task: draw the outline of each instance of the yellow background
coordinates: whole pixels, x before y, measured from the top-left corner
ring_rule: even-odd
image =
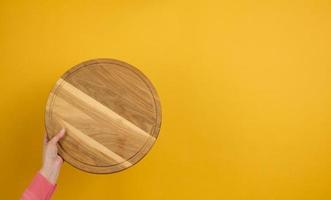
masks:
[[[157,89],[161,99],[163,114],[163,121],[159,139],[149,154],[137,165],[120,173],[109,175],[94,175],[82,172],[65,163],[61,173],[54,199],[69,200],[111,199],[136,200],[200,199],[309,200],[331,200],[331,38],[331,1],[307,0],[287,1],[218,1],[204,0],[192,1],[168,0],[68,1],[15,1],[7,0],[0,3],[0,157],[0,199],[17,199],[41,165],[44,108],[50,89],[61,74],[74,65],[88,59],[104,57],[120,59],[136,66],[149,77]]]

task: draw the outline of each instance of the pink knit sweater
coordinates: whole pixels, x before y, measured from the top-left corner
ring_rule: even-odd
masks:
[[[48,181],[44,176],[39,173],[37,173],[28,187],[24,192],[21,198],[21,200],[49,200],[51,197],[56,187],[57,186],[53,184]]]

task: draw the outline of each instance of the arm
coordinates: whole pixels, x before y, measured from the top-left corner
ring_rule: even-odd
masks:
[[[58,141],[63,137],[65,133],[65,129],[63,129],[49,141],[45,138],[44,146],[43,161],[43,165],[40,171],[37,173],[28,187],[24,192],[20,200],[49,200],[51,197],[56,187],[56,183],[61,167],[63,163],[63,159],[56,153],[58,152],[57,145]]]

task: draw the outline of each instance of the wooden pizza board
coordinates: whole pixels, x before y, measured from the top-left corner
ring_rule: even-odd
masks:
[[[154,87],[145,75],[136,68],[122,61],[111,59],[94,59],[78,64],[65,73],[56,83],[49,96],[46,107],[45,118],[45,123],[47,135],[50,140],[63,126],[66,130],[66,135],[61,140],[58,145],[59,153],[65,161],[78,168],[87,172],[94,173],[113,173],[127,168],[135,164],[146,155],[156,140],[161,126],[161,110],[159,98]]]

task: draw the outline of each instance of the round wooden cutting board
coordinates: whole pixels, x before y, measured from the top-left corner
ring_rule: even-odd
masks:
[[[45,119],[46,130],[49,140],[64,127],[67,133],[59,143],[59,154],[70,164],[82,170],[92,173],[113,173],[127,168],[135,164],[146,155],[156,140],[161,126],[161,111],[159,99],[155,89],[147,77],[142,74],[138,69],[124,62],[111,59],[97,59],[84,62],[72,68],[63,75],[56,83],[49,96],[46,108]]]

